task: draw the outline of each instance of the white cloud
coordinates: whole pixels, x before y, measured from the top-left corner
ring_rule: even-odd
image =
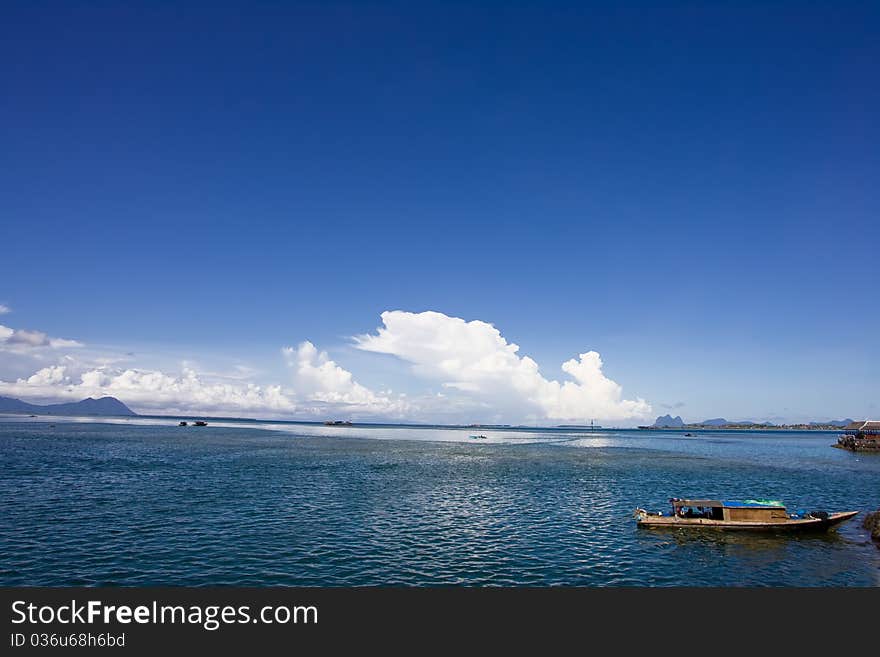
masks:
[[[11,308],[3,304],[0,304],[0,314],[6,314],[11,312]]]
[[[74,340],[59,338],[49,338],[49,346],[56,349],[67,348],[78,348],[84,346],[81,342]]]
[[[26,380],[27,385],[36,387],[45,386],[51,386],[65,382],[65,375],[66,367],[59,365],[44,368],[38,371]]]
[[[55,349],[83,347],[82,343],[75,340],[51,337],[41,331],[22,329],[13,329],[0,324],[0,348],[16,351],[45,347]]]
[[[114,370],[109,368],[93,369],[75,373],[68,366],[57,365],[43,368],[27,378],[20,378],[14,382],[0,381],[0,394],[14,396],[56,400],[61,399],[78,400],[88,397],[115,396],[138,412],[187,412],[203,414],[233,415],[237,413],[258,411],[271,415],[294,413],[297,408],[293,398],[282,390],[280,386],[248,384],[234,384],[204,381],[194,370],[185,369],[179,376],[153,370],[132,369]]]
[[[377,416],[401,418],[412,407],[403,394],[392,398],[389,392],[375,392],[356,382],[350,372],[339,366],[310,342],[304,342],[295,348],[287,347],[282,350],[292,374],[293,386],[287,390],[278,385],[263,385],[242,381],[240,377],[249,370],[242,365],[229,376],[198,372],[185,363],[178,375],[159,370],[119,366],[111,364],[97,366],[80,362],[68,355],[61,358],[60,363],[41,368],[31,375],[12,381],[0,381],[0,395],[27,398],[41,401],[78,400],[88,397],[114,396],[139,413],[183,413],[213,415],[257,414],[261,417],[294,417],[323,418],[344,416],[353,418]]]
[[[510,414],[527,415],[551,419],[584,420],[591,418],[616,421],[649,416],[652,407],[642,399],[622,400],[622,388],[602,373],[602,361],[598,353],[590,350],[562,364],[562,369],[574,380],[562,381],[544,379],[536,362],[527,356],[518,356],[519,345],[509,343],[493,325],[479,320],[469,321],[432,311],[419,313],[388,311],[381,314],[384,325],[375,333],[355,337],[356,346],[365,351],[394,355],[412,364],[414,373],[438,381],[448,388],[486,399],[494,407]]]
[[[453,422],[514,422],[543,419],[584,421],[590,419],[615,421],[646,417],[652,409],[643,399],[624,399],[621,387],[603,374],[600,354],[590,350],[562,364],[565,380],[546,379],[533,359],[519,354],[519,346],[508,342],[493,325],[480,321],[468,321],[436,312],[413,313],[396,311],[382,313],[383,324],[376,333],[355,337],[356,345],[361,351],[393,355],[410,364],[416,376],[435,385],[414,387],[401,380],[397,383],[411,394],[362,385],[353,374],[308,341],[281,350],[290,374],[290,384],[254,383],[262,372],[242,364],[224,368],[204,369],[187,360],[177,367],[165,361],[147,361],[153,367],[136,367],[134,354],[123,356],[89,347],[70,354],[65,348],[82,345],[78,341],[49,337],[44,332],[0,327],[0,367],[5,368],[9,381],[0,380],[0,394],[43,401],[78,400],[88,397],[115,396],[139,413],[179,413],[268,417],[378,419]]]
[[[282,352],[292,372],[295,390],[299,398],[306,401],[337,408],[348,412],[373,414],[402,415],[410,406],[400,397],[396,399],[384,394],[378,394],[356,382],[352,374],[331,360],[326,352],[320,351],[309,341],[304,341],[296,347],[283,347]]]
[[[45,346],[49,346],[49,338],[45,333],[38,331],[33,331],[22,329],[16,329],[6,341],[10,344],[19,344],[32,347]]]

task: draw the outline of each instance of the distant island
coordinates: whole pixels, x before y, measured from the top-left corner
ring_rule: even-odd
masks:
[[[680,416],[673,417],[669,415],[665,415],[657,418],[654,424],[649,428],[681,428],[686,425]]]
[[[109,396],[96,399],[90,397],[79,402],[42,405],[32,404],[13,398],[0,396],[0,413],[44,415],[101,416],[134,416],[138,415],[117,399]]]
[[[716,418],[708,419],[698,423],[685,423],[680,416],[665,415],[656,418],[654,425],[639,425],[638,429],[696,429],[764,429],[787,430],[838,430],[853,422],[852,418],[825,422],[814,422],[791,424],[776,424],[768,422],[736,421],[729,421],[723,418]]]

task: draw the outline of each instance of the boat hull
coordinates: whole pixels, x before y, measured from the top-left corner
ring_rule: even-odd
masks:
[[[827,531],[858,514],[858,511],[832,513],[826,518],[788,519],[784,521],[766,522],[733,521],[717,520],[702,518],[683,518],[675,516],[640,516],[637,520],[639,527],[652,528],[666,528],[709,529],[727,531],[762,531],[766,532],[791,531]]]

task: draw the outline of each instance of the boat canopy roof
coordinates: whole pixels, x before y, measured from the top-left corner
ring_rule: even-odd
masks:
[[[674,507],[715,507],[738,508],[786,508],[782,502],[774,500],[753,499],[749,500],[726,500],[696,499],[686,499],[672,498],[671,501]]]
[[[718,500],[698,499],[685,499],[673,498],[670,500],[676,508],[681,506],[700,507],[719,507],[724,505],[724,503]]]

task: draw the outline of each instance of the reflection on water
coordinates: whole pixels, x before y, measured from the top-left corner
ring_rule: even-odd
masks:
[[[487,440],[469,439],[475,430],[396,427],[355,427],[214,421],[204,428],[180,428],[156,419],[136,418],[123,422],[0,420],[0,449],[5,471],[0,483],[0,584],[236,584],[267,585],[463,584],[478,585],[878,585],[880,554],[856,519],[827,535],[776,535],[637,528],[631,514],[636,506],[665,509],[671,496],[783,498],[791,508],[875,509],[880,499],[880,461],[831,449],[832,434],[705,434],[693,439],[672,433],[478,429]]]
[[[656,535],[645,540],[655,541],[658,550],[668,552],[670,558],[683,565],[685,572],[700,579],[718,577],[712,570],[722,570],[728,573],[747,572],[749,577],[740,582],[732,581],[727,583],[749,585],[788,585],[799,580],[815,585],[844,583],[859,566],[853,560],[860,549],[868,545],[863,541],[854,543],[835,532],[824,534],[755,534],[717,531],[699,532],[678,529],[658,530],[644,530]],[[868,577],[862,585],[876,584],[876,573],[865,572]]]

